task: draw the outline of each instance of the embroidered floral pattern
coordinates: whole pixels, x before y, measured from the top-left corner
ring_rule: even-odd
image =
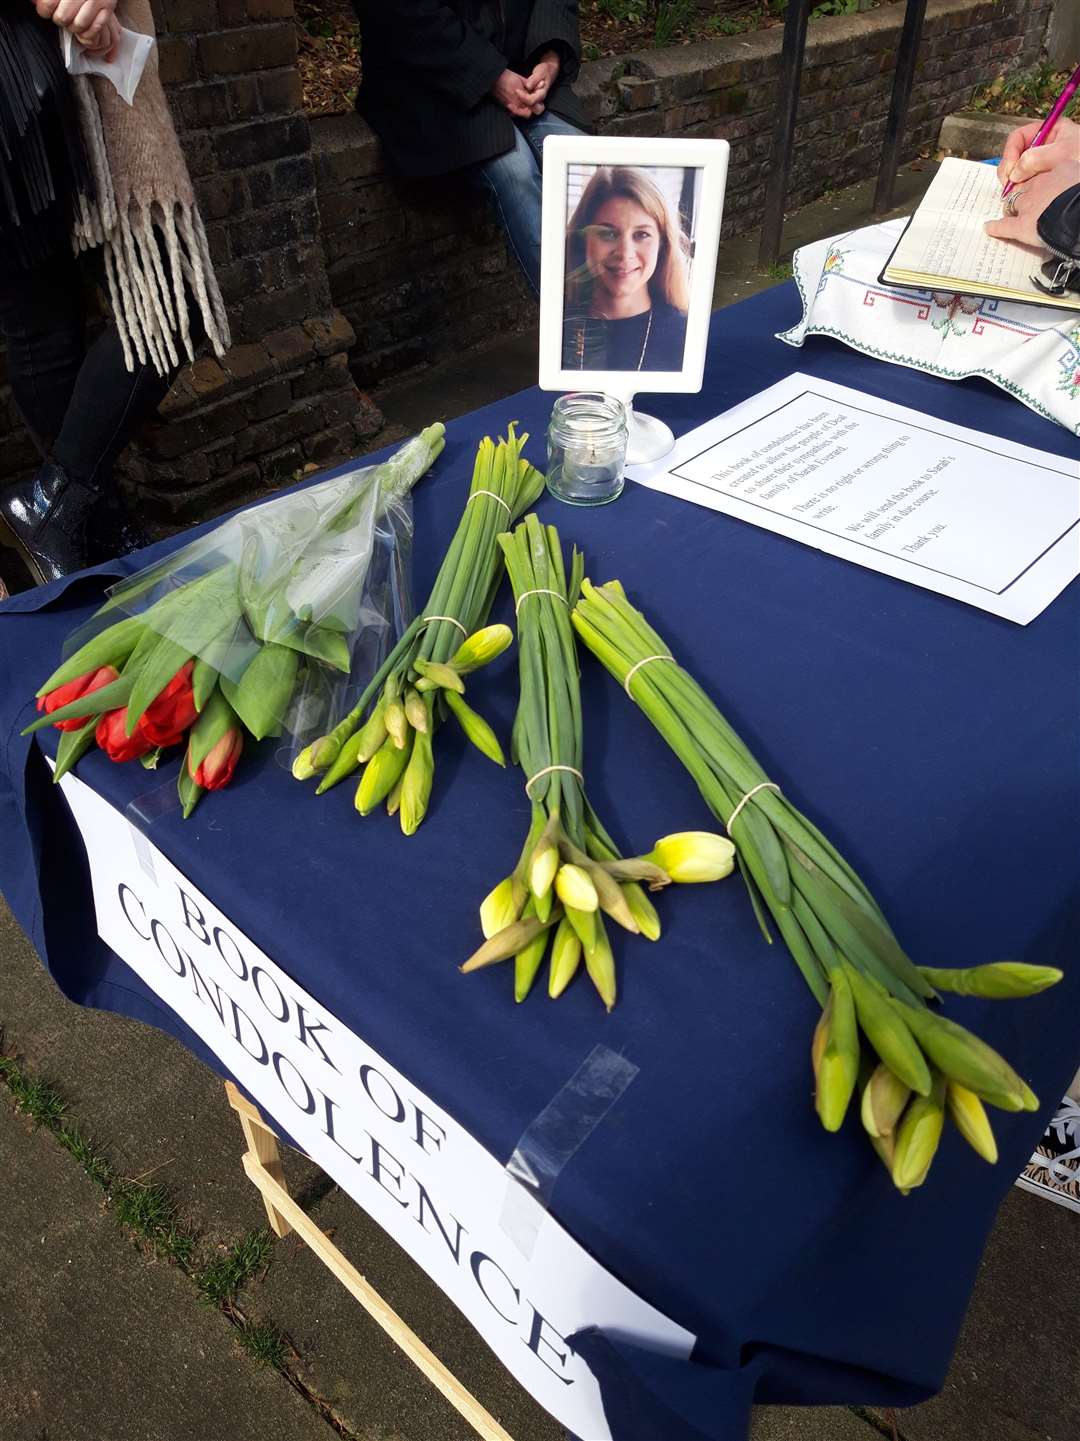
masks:
[[[884,286],[878,279],[901,233],[902,222],[888,222],[801,248],[795,254],[794,275],[803,305],[802,322],[777,337],[797,347],[811,334],[836,338],[861,353],[948,379],[985,378],[1039,414],[1080,436],[1080,325],[1074,312],[991,299]]]

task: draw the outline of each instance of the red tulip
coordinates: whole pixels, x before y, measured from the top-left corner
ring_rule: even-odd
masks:
[[[193,661],[189,660],[176,673],[147,709],[140,721],[140,727],[152,746],[164,748],[178,743],[197,716],[192,685]]]
[[[230,782],[243,747],[243,733],[235,727],[231,727],[211,749],[196,768],[192,769],[190,751],[188,758],[188,770],[194,782],[205,790],[220,789]]]
[[[127,706],[106,712],[101,718],[96,729],[96,740],[98,745],[113,761],[120,762],[136,759],[154,748],[156,743],[145,733],[142,722],[136,725],[134,732],[130,737],[126,735]]]
[[[49,713],[86,696],[119,678],[119,672],[112,665],[104,665],[56,688],[37,700],[37,711]],[[55,728],[65,732],[77,730],[86,724],[86,717],[74,717],[55,723]]]

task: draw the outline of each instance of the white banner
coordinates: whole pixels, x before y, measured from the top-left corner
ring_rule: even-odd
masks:
[[[457,1304],[517,1380],[561,1423],[588,1441],[610,1441],[597,1383],[564,1339],[581,1327],[594,1324],[637,1344],[673,1356],[688,1357],[695,1337],[628,1291],[563,1230],[475,1139],[257,948],[118,811],[72,775],[61,782],[87,847],[99,935],[214,1052],[255,1099],[351,1197],[373,1217]]]

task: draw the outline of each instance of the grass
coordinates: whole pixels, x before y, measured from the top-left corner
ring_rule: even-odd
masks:
[[[59,1093],[46,1082],[26,1076],[11,1057],[0,1056],[0,1077],[7,1085],[12,1094],[17,1110],[30,1117],[36,1127],[42,1127],[54,1131],[59,1130],[66,1105]]]
[[[763,272],[770,280],[777,282],[785,281],[794,277],[793,264],[789,261],[776,261],[764,267]]]
[[[1069,78],[1069,71],[1057,71],[1045,63],[1033,69],[1009,76],[999,75],[992,83],[977,90],[971,103],[971,108],[995,114],[1043,116],[1047,114]],[[1068,118],[1080,119],[1080,96],[1074,98],[1064,113]]]
[[[258,1365],[283,1370],[289,1348],[281,1332],[271,1324],[258,1324],[250,1322],[244,1322],[236,1328],[236,1339]]]
[[[50,1131],[58,1142],[80,1165],[89,1178],[101,1189],[119,1223],[135,1233],[154,1254],[166,1256],[187,1271],[195,1246],[195,1237],[179,1223],[175,1204],[162,1184],[150,1185],[117,1177],[110,1163],[76,1124],[65,1122],[67,1104],[59,1092],[47,1081],[28,1075],[11,1056],[0,1054],[0,1079],[7,1087],[18,1111],[28,1116],[36,1126]]]
[[[195,1237],[178,1223],[175,1204],[162,1184],[148,1185],[133,1181],[121,1181],[112,1186],[111,1201],[118,1221],[137,1233],[156,1254],[166,1256],[185,1270],[189,1270],[195,1246]]]
[[[233,1327],[237,1341],[257,1366],[280,1370],[339,1434],[344,1434],[326,1402],[300,1384],[287,1367],[288,1356],[295,1353],[283,1333],[271,1323],[255,1323],[244,1317],[233,1303],[242,1286],[269,1262],[274,1239],[268,1229],[249,1231],[225,1253],[197,1274],[192,1266],[197,1237],[179,1221],[177,1205],[163,1184],[118,1177],[109,1161],[75,1123],[66,1120],[67,1104],[58,1090],[47,1081],[28,1075],[12,1056],[3,1053],[3,1034],[0,1030],[0,1083],[6,1086],[17,1110],[51,1133],[102,1192],[118,1223],[138,1238],[154,1254],[172,1261],[195,1283],[201,1301],[221,1311]]]
[[[112,1184],[112,1169],[108,1162],[95,1148],[92,1142],[85,1137],[77,1125],[60,1125],[54,1133],[60,1143],[82,1167],[91,1180],[107,1191]]]
[[[269,1230],[248,1231],[224,1256],[212,1262],[198,1278],[197,1282],[203,1301],[220,1308],[228,1305],[251,1276],[267,1263],[272,1246],[272,1238]]]

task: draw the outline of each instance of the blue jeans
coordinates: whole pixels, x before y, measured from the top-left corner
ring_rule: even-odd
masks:
[[[540,291],[542,149],[544,140],[549,135],[580,135],[585,133],[546,109],[541,115],[524,120],[515,120],[515,143],[512,149],[473,168],[474,178],[493,196],[500,221],[506,233],[510,248],[535,294]]]

